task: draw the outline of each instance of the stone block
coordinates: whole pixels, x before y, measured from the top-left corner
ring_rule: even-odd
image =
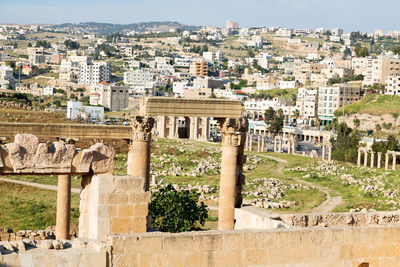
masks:
[[[247,249],[243,250],[243,263],[244,263],[250,266],[254,265],[257,266],[262,266],[267,264],[268,260],[268,248],[250,248],[252,249]]]
[[[132,205],[119,205],[118,208],[118,212],[117,216],[120,217],[129,217],[133,216],[133,210],[134,210]]]
[[[186,250],[192,246],[193,239],[193,235],[189,234],[190,233],[186,233],[184,234],[180,234],[168,235],[164,237],[163,247],[166,249],[171,250]]]
[[[244,265],[243,265],[242,252],[241,250],[231,250],[227,251],[223,250],[224,251],[216,251],[215,254],[215,265],[221,267],[227,267],[240,266],[246,266]]]
[[[137,217],[146,216],[148,215],[148,205],[146,204],[140,204],[138,205],[134,205],[133,208],[133,216]]]
[[[224,233],[223,236],[223,244],[222,249],[225,251],[236,250],[240,250],[244,249],[244,237],[243,233],[239,232],[234,232],[230,233]]]
[[[131,219],[129,218],[120,218],[116,217],[118,218],[112,218],[111,221],[111,233],[116,234],[129,233],[131,228]]]
[[[128,195],[123,193],[110,193],[106,195],[106,203],[109,204],[126,204],[128,201]]]
[[[197,234],[192,236],[192,248],[194,251],[211,250],[221,250],[222,248],[222,236],[221,232],[215,231],[210,232],[212,233],[208,232],[203,234]]]
[[[207,252],[203,251],[205,252],[189,252],[186,256],[186,262],[185,266],[188,267],[209,266],[209,263],[208,258],[209,258],[208,254],[213,252]]]
[[[146,217],[133,217],[133,218],[131,221],[132,225],[131,226],[131,233],[143,233],[147,231],[147,222]]]

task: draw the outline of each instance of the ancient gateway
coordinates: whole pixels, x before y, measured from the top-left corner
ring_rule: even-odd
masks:
[[[281,229],[257,230],[235,230],[235,207],[240,209],[242,201],[241,191],[244,180],[242,167],[246,160],[244,153],[248,123],[245,118],[221,113],[216,117],[220,122],[223,137],[222,150],[218,231],[193,232],[176,234],[164,233],[146,233],[149,225],[148,206],[150,199],[149,183],[150,147],[155,118],[146,114],[132,118],[131,136],[132,140],[128,157],[127,176],[113,175],[115,151],[112,147],[101,143],[96,144],[87,149],[80,149],[67,142],[40,143],[38,138],[31,134],[17,134],[12,143],[0,147],[0,173],[4,175],[25,174],[58,174],[57,216],[56,237],[60,240],[54,242],[43,240],[38,244],[28,240],[20,240],[0,244],[0,265],[9,266],[145,266],[328,266],[400,266],[400,217],[398,212],[367,214],[313,214],[282,217]],[[74,174],[83,175],[80,199],[79,238],[69,242],[70,197],[71,191],[70,177]],[[168,113],[172,117],[181,117],[190,113],[183,109]],[[147,112],[161,117],[161,113],[154,113],[150,107]]]

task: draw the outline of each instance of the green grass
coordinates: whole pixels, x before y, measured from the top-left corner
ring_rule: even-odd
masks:
[[[56,215],[56,198],[57,192],[42,189],[3,182],[0,181],[0,193],[2,196],[2,200],[0,203],[1,216],[0,217],[0,228],[9,228],[14,230],[14,232],[20,230],[34,230],[45,229],[46,227],[55,225]],[[79,195],[73,194],[71,198],[71,223],[74,224],[78,222],[79,214]]]
[[[400,114],[400,96],[382,95],[375,94],[371,94],[366,96],[362,99],[353,104],[345,106],[345,114],[350,115],[348,114],[353,114],[357,113],[362,114],[369,114],[378,116],[380,115],[387,114],[396,113]],[[342,116],[342,109],[335,111],[335,116]]]

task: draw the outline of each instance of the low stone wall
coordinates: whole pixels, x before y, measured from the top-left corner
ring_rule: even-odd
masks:
[[[281,221],[289,227],[307,227],[320,226],[324,227],[341,226],[364,226],[387,225],[395,225],[400,226],[400,214],[399,210],[394,212],[362,212],[340,213],[323,213],[319,214],[315,213],[305,214],[283,215],[276,219]]]
[[[369,266],[400,266],[400,227],[376,227],[356,227],[297,229],[285,229],[261,231],[250,230],[230,231],[224,232],[218,231],[194,232],[177,234],[157,233],[118,235],[110,236],[109,241],[112,246],[111,266],[138,266],[142,267],[151,266],[194,266],[198,267],[207,266],[333,266],[365,266],[361,263],[369,263]]]
[[[95,267],[110,266],[109,261],[111,246],[93,241],[87,241],[77,240],[71,241],[49,240],[36,241],[24,240],[25,241],[0,242],[0,266],[14,267],[21,266],[76,266]]]

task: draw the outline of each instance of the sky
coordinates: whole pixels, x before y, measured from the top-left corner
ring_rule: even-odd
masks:
[[[372,32],[376,29],[381,29],[385,31],[394,30],[400,30],[398,15],[400,4],[400,0],[200,0],[196,1],[188,0],[0,0],[0,23],[41,24],[56,24],[69,22],[73,23],[86,22],[100,22],[126,24],[131,23],[154,21],[177,21],[184,24],[203,26],[209,25],[216,26],[224,26],[227,20],[238,21],[240,27],[251,27],[276,26],[298,28],[316,28],[323,27],[328,29],[337,28],[342,28],[346,31],[353,31]]]

